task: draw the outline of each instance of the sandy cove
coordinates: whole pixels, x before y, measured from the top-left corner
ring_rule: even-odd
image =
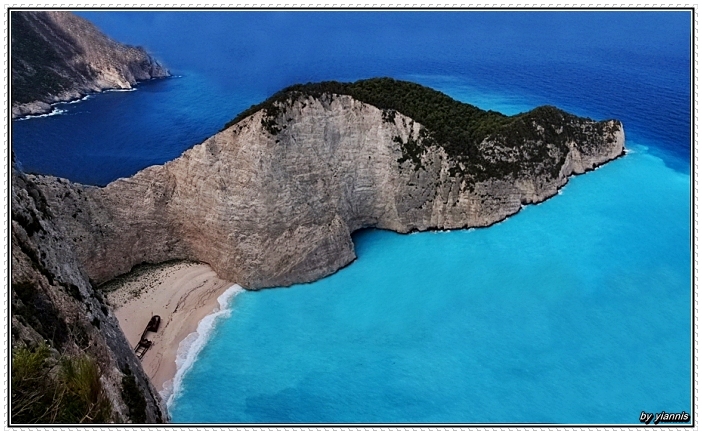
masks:
[[[176,356],[179,345],[189,334],[196,331],[200,320],[220,307],[217,298],[234,284],[220,279],[208,265],[189,262],[179,262],[147,267],[130,273],[104,286],[103,290],[115,311],[115,315],[129,343],[135,347],[152,316],[159,315],[162,319],[157,333],[149,333],[148,338],[154,343],[142,358],[142,366],[156,388],[161,392],[164,388],[164,383],[173,380],[176,373]]]

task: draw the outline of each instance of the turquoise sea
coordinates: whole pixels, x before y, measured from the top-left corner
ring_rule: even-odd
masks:
[[[690,14],[685,12],[293,13],[80,12],[118,40],[144,45],[176,73],[175,78],[141,84],[136,92],[98,94],[80,103],[60,106],[61,115],[13,122],[13,149],[21,165],[29,171],[61,175],[82,183],[103,184],[152,164],[163,163],[212,134],[237,113],[287,85],[300,82],[388,76],[418,82],[483,108],[514,114],[548,103],[596,119],[623,119],[629,154],[594,171],[571,179],[560,194],[489,228],[401,235],[371,228],[353,234],[358,260],[331,276],[310,284],[252,292],[231,290],[221,301],[223,310],[202,324],[199,333],[183,345],[175,394],[168,399],[174,423],[491,423],[638,424],[641,412],[693,412],[691,251]]]
[[[171,408],[174,422],[441,423],[637,423],[641,412],[680,412],[691,408],[690,176],[674,171],[640,145],[629,142],[630,154],[589,174],[571,180],[561,194],[544,203],[528,207],[502,223],[483,229],[401,235],[379,230],[364,230],[354,235],[358,258],[352,265],[321,281],[288,288],[237,294],[230,303],[230,318],[221,322],[185,378],[180,395]]]

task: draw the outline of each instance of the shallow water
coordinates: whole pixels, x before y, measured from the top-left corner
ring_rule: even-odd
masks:
[[[185,380],[182,395],[171,410],[175,422],[479,422],[637,423],[641,411],[690,410],[690,275],[689,178],[666,167],[660,160],[639,150],[590,174],[570,180],[563,194],[537,206],[528,206],[517,215],[489,229],[403,235],[368,229],[354,235],[359,260],[334,275],[315,283],[238,295],[233,302],[232,317],[221,324]]]
[[[403,235],[371,229],[353,234],[359,260],[336,274],[312,284],[236,295],[231,302],[231,317],[220,320],[189,371],[181,371],[182,385],[170,409],[174,422],[470,422],[637,423],[641,412],[691,412],[690,41],[689,13],[286,13],[82,13],[119,40],[145,46],[175,72],[175,78],[144,83],[135,91],[102,94],[76,104],[56,106],[65,114],[13,122],[13,150],[25,170],[60,175],[80,182],[102,184],[172,158],[212,134],[242,110],[291,83],[387,76],[416,81],[478,106],[513,115],[547,103],[596,119],[617,118],[624,122],[630,154],[591,173],[572,179],[559,195],[487,229]]]

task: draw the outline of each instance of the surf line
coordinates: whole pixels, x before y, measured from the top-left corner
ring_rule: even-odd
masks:
[[[215,327],[219,320],[229,317],[231,314],[230,306],[236,295],[246,291],[240,285],[234,284],[222,293],[217,299],[219,307],[214,309],[212,313],[206,316],[199,322],[196,330],[184,338],[179,345],[176,356],[176,372],[173,379],[164,383],[164,388],[160,393],[166,404],[166,408],[170,409],[175,401],[179,396],[182,390],[182,385],[184,377],[192,367],[200,353],[209,340]]]

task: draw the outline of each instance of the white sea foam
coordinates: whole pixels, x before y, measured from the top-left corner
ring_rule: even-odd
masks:
[[[57,104],[73,104],[80,103],[78,102],[89,100],[87,99],[91,98],[91,95],[87,95],[83,97],[82,98],[73,100],[71,101],[59,103]]]
[[[122,89],[116,88],[118,89],[108,89],[101,92],[132,92],[137,90],[137,88]]]
[[[51,104],[52,110],[50,113],[43,114],[37,115],[29,115],[16,119],[19,121],[31,119],[35,118],[39,118],[58,115],[63,114],[67,112],[67,110],[61,109],[56,106],[74,104],[87,100],[93,95],[87,95],[81,98],[69,101],[59,102]]]
[[[179,345],[176,357],[176,373],[172,381],[164,382],[164,388],[160,393],[166,403],[167,408],[171,407],[175,399],[180,395],[184,376],[191,369],[199,354],[209,339],[219,319],[226,318],[232,313],[229,307],[235,295],[244,292],[243,288],[237,284],[235,284],[226,290],[217,299],[220,308],[215,308],[212,313],[204,317],[199,323],[196,331],[188,335]]]
[[[19,121],[21,121],[36,118],[40,118],[58,115],[65,113],[67,111],[53,107],[53,110],[49,113],[37,115],[28,115],[21,118],[16,119]]]
[[[58,115],[68,112],[65,110],[63,110],[56,107],[58,105],[66,105],[75,104],[92,98],[96,94],[88,94],[81,98],[69,101],[64,101],[51,104],[53,109],[51,113],[36,115],[28,115],[21,118],[15,119],[18,121],[26,120],[35,118],[39,118]],[[112,92],[132,92],[137,90],[137,88],[131,88],[127,89],[107,89],[99,92],[99,93]]]

